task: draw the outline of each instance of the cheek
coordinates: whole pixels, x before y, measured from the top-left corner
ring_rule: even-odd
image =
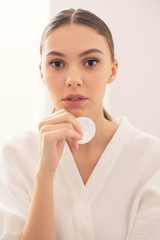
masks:
[[[88,89],[91,89],[90,93],[91,93],[94,98],[94,99],[98,100],[99,98],[99,101],[102,101],[105,93],[106,89],[107,78],[106,73],[102,72],[101,73],[95,74],[93,76],[91,80],[90,78],[90,86],[89,84]]]
[[[89,77],[90,81],[88,81],[89,85],[89,87],[94,89],[94,88],[98,90],[99,89],[104,88],[105,85],[106,87],[107,79],[106,73],[102,72],[98,72],[100,73],[91,74],[93,75]]]
[[[55,91],[53,90],[57,91],[60,86],[62,85],[62,81],[61,80],[57,75],[52,73],[53,72],[47,71],[45,71],[44,74],[44,80],[50,92],[51,91]]]

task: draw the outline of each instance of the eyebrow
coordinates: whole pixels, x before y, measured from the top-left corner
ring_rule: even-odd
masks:
[[[83,52],[79,54],[79,57],[81,57],[88,54],[97,52],[103,54],[103,52],[98,49],[94,48],[92,49],[90,49]],[[50,55],[54,55],[64,57],[66,57],[66,55],[60,52],[55,51],[51,51],[47,53],[46,56],[46,57]]]
[[[103,54],[103,52],[98,49],[92,48],[94,49],[90,49],[85,51],[80,54],[79,53],[79,57],[81,57],[88,54],[97,52]]]

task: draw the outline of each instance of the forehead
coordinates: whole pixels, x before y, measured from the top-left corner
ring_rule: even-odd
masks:
[[[79,53],[88,49],[95,48],[97,48],[104,52],[105,52],[106,50],[108,55],[109,49],[108,44],[104,36],[100,35],[96,30],[88,26],[75,24],[72,24],[68,25],[64,25],[56,29],[49,34],[45,40],[44,45],[43,51],[45,52],[49,51],[54,50],[62,52],[72,51],[75,53]]]

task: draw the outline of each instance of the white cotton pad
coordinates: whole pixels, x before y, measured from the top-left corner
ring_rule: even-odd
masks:
[[[77,119],[80,123],[82,128],[83,138],[80,140],[78,140],[78,144],[84,144],[88,142],[94,137],[96,130],[95,124],[94,123],[90,118],[86,117],[78,117]]]

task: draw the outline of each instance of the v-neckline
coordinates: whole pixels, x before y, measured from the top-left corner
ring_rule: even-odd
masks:
[[[61,160],[61,164],[60,164],[63,169],[68,180],[71,188],[74,192],[75,186],[76,186],[79,192],[81,190],[87,194],[90,201],[93,201],[96,196],[98,191],[102,188],[103,184],[103,183],[109,175],[114,165],[115,161],[114,155],[115,157],[118,150],[119,151],[120,144],[118,144],[121,138],[123,138],[123,131],[125,123],[127,120],[124,116],[123,118],[119,118],[116,122],[120,125],[119,126],[116,131],[109,143],[102,153],[101,156],[98,161],[88,179],[85,185],[84,183],[78,169],[71,151],[66,141],[65,145]]]

